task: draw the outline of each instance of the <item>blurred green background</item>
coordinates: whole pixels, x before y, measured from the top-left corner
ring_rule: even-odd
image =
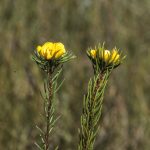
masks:
[[[72,150],[77,149],[78,137],[78,128],[80,125],[80,116],[82,108],[82,103],[83,95],[86,91],[88,80],[93,74],[91,65],[86,55],[87,48],[92,47],[105,41],[105,45],[109,50],[115,46],[123,50],[127,57],[123,65],[116,69],[111,76],[105,95],[103,113],[101,120],[101,127],[95,145],[95,150],[150,150],[150,61],[150,0],[0,0],[0,94],[0,150],[32,150],[36,149],[34,141],[38,139],[38,134],[34,124],[42,125],[43,123],[40,118],[40,114],[42,111],[42,100],[40,96],[40,91],[43,87],[43,83],[44,75],[34,62],[31,59],[31,55],[38,44],[42,44],[47,41],[59,41],[65,44],[67,50],[71,50],[77,55],[77,59],[70,62],[65,65],[62,77],[65,81],[57,96],[57,115],[61,115],[51,138],[51,149],[58,144],[61,150]]]

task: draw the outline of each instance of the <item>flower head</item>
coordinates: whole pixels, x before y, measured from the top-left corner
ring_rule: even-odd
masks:
[[[41,69],[47,72],[49,71],[49,69],[53,70],[53,72],[56,68],[61,67],[62,67],[62,63],[63,65],[66,61],[67,62],[72,59],[76,57],[71,53],[72,52],[66,51],[65,46],[61,43],[60,42],[56,43],[51,42],[47,42],[42,45],[37,46],[36,50],[34,52],[34,56],[33,54],[32,58],[38,65]]]
[[[113,67],[115,67],[119,66],[124,58],[125,57],[122,57],[118,49],[114,48],[111,50],[104,49],[104,47],[100,47],[97,49],[92,49],[87,51],[87,53],[89,57],[92,61],[93,64],[95,68],[97,68],[96,65],[98,65],[98,68],[103,71],[104,71]]]
[[[37,46],[37,50],[38,54],[47,60],[55,59],[59,59],[62,55],[66,53],[66,51],[64,45],[61,43],[57,43],[47,42],[41,46]]]

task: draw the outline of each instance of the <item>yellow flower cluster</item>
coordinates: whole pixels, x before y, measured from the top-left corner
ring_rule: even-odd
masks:
[[[66,51],[64,45],[61,43],[57,43],[47,42],[41,46],[37,46],[37,51],[39,54],[40,55],[46,59],[49,60],[53,59],[57,59],[61,57],[65,52],[66,54]]]
[[[106,50],[101,51],[100,56],[99,55],[100,59],[101,59],[105,62],[109,64],[111,63],[115,63],[119,61],[120,57],[119,53],[118,53],[117,49],[113,49],[112,51]],[[94,60],[96,57],[97,50],[93,49],[91,50],[90,51],[90,55]]]

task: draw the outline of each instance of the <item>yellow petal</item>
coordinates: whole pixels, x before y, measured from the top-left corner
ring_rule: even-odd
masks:
[[[108,62],[108,61],[110,58],[110,51],[108,50],[102,50],[100,56],[100,57],[104,62]]]
[[[40,53],[40,52],[42,48],[41,46],[37,46],[37,48],[36,48],[38,53]]]
[[[57,59],[61,57],[64,53],[65,52],[61,50],[57,52],[56,51],[55,58]]]
[[[111,59],[108,61],[111,63],[115,63],[119,60],[120,56],[118,53],[118,51],[114,49],[113,51],[112,49]]]
[[[110,51],[108,50],[104,50],[103,57],[104,61],[107,62],[109,60],[110,56]]]
[[[119,60],[120,56],[121,55],[117,54],[114,60],[114,64],[115,63]]]
[[[59,42],[60,43],[55,43],[55,48],[56,50],[60,50],[65,52],[65,48],[63,44]]]
[[[49,60],[53,57],[52,56],[49,50],[47,50],[46,55],[46,59]]]
[[[40,52],[40,53],[44,58],[46,55],[46,48],[43,49],[43,47]]]
[[[46,42],[43,46],[43,48],[48,48],[52,49],[54,44],[51,42]]]
[[[56,59],[60,58],[66,51],[64,45],[61,43],[55,43],[54,54]]]
[[[93,59],[96,58],[96,50],[92,49],[90,52],[90,54]]]
[[[49,59],[53,56],[51,56],[52,54],[52,52],[54,45],[52,42],[46,42],[42,47],[41,54],[44,58]]]

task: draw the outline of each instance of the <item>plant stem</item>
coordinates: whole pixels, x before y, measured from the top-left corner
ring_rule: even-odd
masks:
[[[49,83],[48,90],[49,91],[48,104],[47,110],[46,123],[47,125],[46,126],[45,141],[45,150],[48,150],[49,148],[49,137],[50,123],[50,114],[51,116],[50,112],[51,114],[52,104],[53,94],[52,89],[53,91],[52,86],[52,70],[53,69],[49,68],[48,73],[48,83],[49,81],[48,85]]]
[[[96,82],[96,87],[95,85],[94,93],[92,99],[94,100],[98,89],[99,89],[101,81],[103,81],[103,78],[104,74],[103,73],[99,73],[99,75],[97,76],[99,76]]]
[[[91,150],[93,149],[93,145],[95,140],[95,136],[93,140],[89,142],[89,138],[90,140],[93,132],[94,133],[96,131],[98,127],[98,123],[95,125],[93,121],[94,117],[95,117],[94,115],[95,103],[97,92],[99,92],[99,90],[100,86],[104,83],[101,82],[103,82],[104,72],[103,74],[102,72],[98,74],[98,77],[96,81],[95,80],[96,84],[93,91],[91,99],[88,99],[88,107],[84,106],[83,107],[83,112],[82,117],[84,118],[85,122],[82,124],[80,125],[83,127],[80,134],[80,146],[82,146],[78,149],[81,150]],[[100,105],[102,105],[102,102],[100,102]],[[100,97],[98,101],[102,98]],[[85,127],[86,129],[86,130],[84,129]]]

